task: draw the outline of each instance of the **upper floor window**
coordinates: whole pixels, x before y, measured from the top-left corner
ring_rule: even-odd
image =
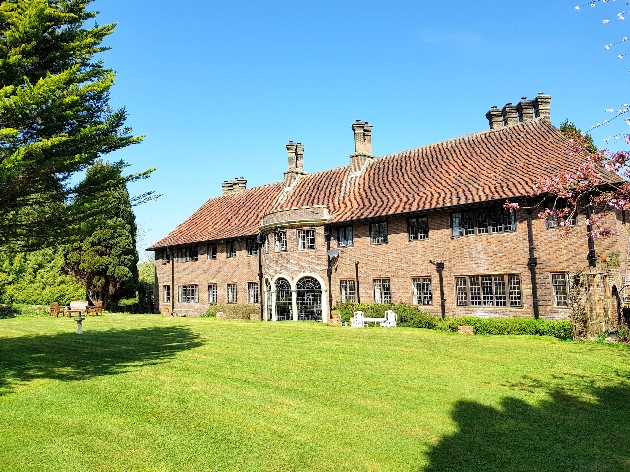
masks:
[[[187,246],[185,247],[181,247],[177,249],[177,261],[181,263],[182,262],[198,261],[198,246]]]
[[[427,277],[423,278],[413,278],[412,281],[414,297],[414,304],[421,305],[432,305],[432,299],[431,278]]]
[[[215,284],[208,284],[208,302],[211,303],[217,303],[217,285]]]
[[[567,273],[557,273],[552,275],[552,282],[554,297],[554,306],[559,307],[567,307],[568,305]]]
[[[183,303],[198,303],[198,285],[184,285],[178,287],[178,302]]]
[[[390,283],[390,279],[374,279],[374,299],[375,303],[386,304],[391,304],[392,298],[391,288]]]
[[[207,258],[211,260],[216,260],[217,258],[217,253],[218,251],[217,244],[208,244],[207,251]]]
[[[248,238],[250,239],[246,239],[246,245],[247,255],[250,256],[258,255],[258,246],[256,240],[252,238]]]
[[[167,264],[171,262],[171,250],[170,248],[166,248],[161,251],[162,264]]]
[[[351,302],[356,302],[356,285],[355,280],[340,280],[340,298],[342,303]]]
[[[277,252],[282,251],[286,251],[287,249],[287,242],[286,231],[279,231],[275,233],[275,251]]]
[[[226,258],[235,258],[236,256],[236,242],[234,241],[227,241],[226,244]]]
[[[344,227],[337,227],[337,239],[338,247],[353,247],[353,226],[346,226]]]
[[[269,236],[268,234],[264,234],[263,237],[263,247],[264,253],[268,253],[269,251]]]
[[[388,242],[388,226],[386,221],[384,222],[370,223],[370,240],[371,244],[383,244]]]
[[[428,238],[429,231],[428,222],[428,216],[418,217],[408,218],[407,221],[408,235],[409,241],[419,240]]]
[[[452,236],[455,237],[479,234],[497,233],[512,232],[516,230],[516,217],[515,212],[511,212],[500,207],[484,208],[451,213],[451,218]]]
[[[227,302],[230,303],[237,303],[237,284],[227,284]]]
[[[517,275],[486,275],[482,276],[465,276],[455,277],[456,295],[457,306],[477,306],[518,307],[522,307],[520,277]]]
[[[259,284],[250,282],[249,284],[248,282],[248,303],[252,304],[253,303],[259,303]]]
[[[573,212],[570,216],[569,214],[567,219],[559,218],[555,214],[550,214],[546,220],[546,225],[547,229],[557,228],[563,226],[577,226],[577,212]]]
[[[303,249],[315,249],[315,229],[309,229],[307,230],[297,230],[298,242],[298,249],[302,250]]]

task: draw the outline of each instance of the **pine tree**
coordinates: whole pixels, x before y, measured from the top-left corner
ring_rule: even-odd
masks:
[[[109,48],[101,46],[103,39],[113,32],[115,24],[86,26],[97,14],[86,10],[92,0],[5,0],[0,3],[0,248],[9,246],[23,250],[37,248],[74,235],[67,227],[76,221],[76,215],[65,204],[77,191],[72,178],[107,153],[140,142],[143,137],[134,137],[125,125],[126,113],[124,109],[114,110],[108,105],[109,93],[114,81],[114,72],[94,57]],[[147,177],[149,171],[136,177]]]
[[[75,229],[83,237],[81,241],[67,245],[64,250],[64,270],[84,285],[92,302],[102,301],[105,306],[115,307],[121,298],[130,298],[135,296],[138,283],[138,256],[136,246],[137,227],[126,185],[127,179],[122,175],[123,163],[110,164],[99,161],[87,170],[85,179],[77,187],[77,196],[70,206],[73,212],[82,215],[82,224]]]

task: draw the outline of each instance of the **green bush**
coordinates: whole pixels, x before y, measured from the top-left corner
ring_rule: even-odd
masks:
[[[617,334],[619,341],[627,343],[630,343],[630,329],[624,328],[619,328]]]
[[[363,311],[366,317],[384,317],[385,311],[392,309],[398,316],[398,326],[441,330],[446,331],[457,332],[459,326],[473,326],[475,334],[498,335],[529,335],[550,336],[565,340],[572,339],[572,326],[570,321],[563,321],[527,318],[481,318],[472,316],[456,317],[447,317],[443,319],[430,313],[424,312],[418,307],[408,305],[401,303],[394,305],[389,305],[366,303],[361,304],[349,302],[335,305],[334,310],[341,314],[343,321],[349,321],[355,311]]]
[[[216,317],[216,313],[222,312],[227,319],[242,319],[249,320],[252,313],[260,314],[260,305],[254,304],[246,305],[228,304],[224,305],[218,304],[212,304],[202,316],[207,317]]]

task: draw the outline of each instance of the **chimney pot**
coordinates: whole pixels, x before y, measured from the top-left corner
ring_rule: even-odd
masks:
[[[489,122],[490,129],[497,129],[502,127],[503,123],[502,112],[496,106],[492,106],[490,110],[486,113],[486,117]]]
[[[552,98],[550,95],[546,95],[541,92],[539,92],[538,96],[533,100],[533,104],[536,118],[540,118],[547,121],[550,121],[550,103]]]
[[[524,122],[531,121],[534,117],[534,100],[528,100],[524,96],[517,105],[517,110],[519,122]]]
[[[367,159],[373,158],[371,144],[371,133],[373,126],[365,122],[361,122],[360,120],[356,120],[352,125],[352,129],[354,133],[355,151],[351,156],[351,167],[353,172],[359,171],[363,166]]]

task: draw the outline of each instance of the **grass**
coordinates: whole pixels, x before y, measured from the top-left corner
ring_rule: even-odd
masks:
[[[448,471],[630,471],[630,370],[628,346],[559,341],[553,338],[520,336],[468,336],[417,329],[367,329],[335,328],[312,323],[259,323],[198,318],[165,318],[159,315],[109,315],[86,319],[82,336],[74,334],[75,323],[67,318],[19,317],[0,320],[0,471],[264,471]]]

